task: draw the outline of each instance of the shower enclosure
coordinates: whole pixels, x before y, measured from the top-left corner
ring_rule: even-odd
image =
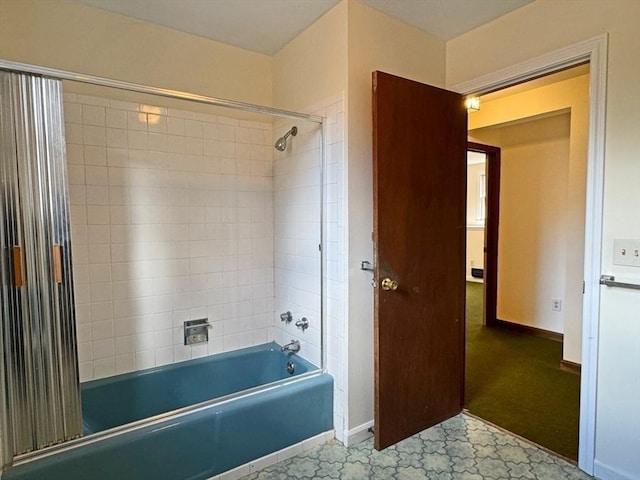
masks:
[[[3,433],[4,465],[26,463],[46,452],[143,427],[159,418],[138,419],[98,433],[82,429],[81,394],[96,382],[145,374],[178,363],[265,344],[272,349],[299,342],[297,355],[312,366],[300,378],[321,374],[324,367],[322,228],[323,182],[323,123],[320,117],[2,62],[0,100],[2,199],[2,329],[4,406]],[[145,400],[127,391],[117,404],[136,408]],[[250,391],[293,381],[285,378]],[[224,401],[244,395],[242,390],[225,395]],[[189,385],[177,382],[173,389],[190,389]],[[159,412],[164,419],[173,412]],[[203,403],[215,405],[215,397]]]

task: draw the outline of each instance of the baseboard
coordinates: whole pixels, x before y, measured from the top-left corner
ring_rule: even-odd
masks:
[[[267,455],[225,472],[208,478],[207,480],[237,480],[243,477],[259,471],[272,465],[286,460],[332,440],[335,436],[335,432],[330,430],[278,451]]]
[[[625,472],[618,470],[595,459],[594,464],[594,475],[597,479],[606,480],[640,480],[640,476],[636,473],[636,474]]]
[[[577,363],[565,360],[561,360],[560,365],[560,369],[569,373],[571,373],[579,375],[581,374],[581,365]]]
[[[530,334],[560,342],[563,342],[563,334],[558,333],[549,331],[526,325],[519,324],[499,319],[496,319],[495,326],[501,327],[524,333]]]
[[[371,429],[374,425],[374,421],[372,420],[352,429],[345,432],[344,437],[344,445],[348,447],[355,445],[373,436]]]

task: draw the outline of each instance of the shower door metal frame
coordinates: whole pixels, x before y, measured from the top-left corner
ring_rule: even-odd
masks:
[[[40,450],[17,456],[11,459],[14,465],[20,465],[57,452],[71,449],[125,432],[142,428],[156,423],[170,415],[180,416],[217,403],[224,403],[232,399],[259,391],[266,390],[314,376],[327,373],[327,361],[326,296],[325,239],[326,229],[324,223],[325,219],[326,183],[327,127],[326,120],[323,116],[298,112],[180,91],[150,86],[29,64],[0,59],[0,69],[23,73],[29,73],[61,80],[66,80],[93,85],[120,89],[127,91],[189,101],[201,104],[284,118],[305,120],[319,124],[321,133],[320,156],[320,226],[319,248],[320,254],[320,272],[321,364],[318,371],[305,374],[293,380],[289,379],[278,381],[222,398],[183,408],[175,412],[160,415],[110,430],[72,440]],[[7,448],[4,438],[7,434],[5,429],[0,440],[3,451]],[[6,408],[0,415],[0,422],[5,414]]]
[[[96,76],[83,74],[0,59],[0,69],[10,70],[23,73],[31,73],[61,80],[67,80],[99,86],[110,87],[133,92],[156,95],[168,98],[185,100],[208,105],[223,107],[255,113],[260,113],[279,117],[306,120],[320,124],[324,123],[324,118],[318,115],[306,114],[272,107],[262,106],[203,95],[127,82]]]
[[[62,103],[62,83],[58,80],[28,73],[7,71],[0,71],[0,90],[3,101],[0,120],[3,148],[1,152],[2,204],[5,220],[0,228],[2,247],[2,309],[3,385],[6,389],[2,399],[3,414],[2,465],[10,464],[13,457],[79,437],[82,431],[77,356],[72,268],[71,263],[69,213],[66,179],[66,152]]]

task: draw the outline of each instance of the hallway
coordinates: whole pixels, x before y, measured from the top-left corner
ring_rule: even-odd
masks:
[[[562,358],[562,343],[506,328],[498,327],[488,328],[482,325],[483,284],[467,282],[467,309],[465,406],[471,413],[573,460],[577,460],[578,440],[580,376],[560,370],[560,362]]]

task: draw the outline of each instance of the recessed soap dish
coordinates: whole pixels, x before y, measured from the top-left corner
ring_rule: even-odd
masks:
[[[190,320],[184,322],[184,344],[189,346],[201,344],[208,342],[208,331],[212,326],[205,317],[204,319]]]

